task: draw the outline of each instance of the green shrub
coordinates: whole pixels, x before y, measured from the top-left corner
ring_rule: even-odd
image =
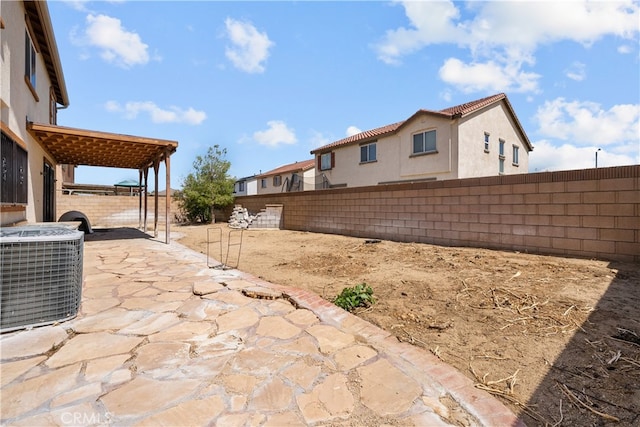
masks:
[[[361,284],[351,287],[344,288],[340,294],[333,300],[333,303],[347,311],[352,311],[356,308],[361,307],[368,307],[375,303],[375,299],[373,295],[373,289],[365,283],[361,283]]]

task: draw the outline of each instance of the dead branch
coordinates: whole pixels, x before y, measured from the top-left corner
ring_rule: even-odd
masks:
[[[613,337],[609,336],[611,337],[606,337],[608,338],[618,342],[629,344],[638,347],[640,347],[640,345],[633,342],[622,339],[617,338]]]
[[[440,351],[439,346],[434,347],[436,348],[430,349],[430,352],[435,355],[438,359],[441,359],[441,355]]]
[[[516,377],[519,371],[519,368],[515,373],[507,377],[500,379],[492,381],[484,381],[485,379],[488,374],[487,374],[483,377],[483,381],[485,385],[490,386],[504,382],[506,383],[509,390],[509,393],[513,394],[513,389],[515,385],[516,381]]]
[[[614,354],[612,358],[607,361],[607,364],[611,364],[618,361],[622,355],[621,351],[619,349],[618,352]]]
[[[560,419],[551,427],[557,427],[563,421],[562,404],[562,399],[560,399],[559,405]]]
[[[626,362],[636,366],[640,368],[640,363],[632,359],[625,357],[621,357],[620,360],[622,360]]]
[[[476,356],[474,357],[476,358],[480,358],[498,360],[510,360],[510,358],[504,357],[500,357],[487,355],[485,354],[486,355]]]
[[[576,403],[595,414],[605,419],[616,422],[620,422],[620,419],[616,417],[596,410],[591,407],[583,402],[576,396],[563,384],[558,384],[561,390],[572,402]]]
[[[418,343],[422,345],[423,347],[428,348],[428,347],[427,343],[416,338],[405,330],[404,328],[400,329],[409,337],[410,341],[411,344]]]
[[[481,384],[482,383],[475,383],[474,386],[479,389],[486,391],[492,394],[497,395],[509,401],[522,408],[524,412],[533,418],[545,425],[549,422],[540,414],[535,411],[529,406],[513,396],[501,390]]]

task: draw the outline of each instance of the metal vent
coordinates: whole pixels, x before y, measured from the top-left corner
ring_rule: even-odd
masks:
[[[0,319],[0,332],[44,325],[71,319],[77,315],[81,300],[83,265],[84,232],[64,227],[53,226],[25,226],[4,228],[0,229],[0,300],[1,304]]]

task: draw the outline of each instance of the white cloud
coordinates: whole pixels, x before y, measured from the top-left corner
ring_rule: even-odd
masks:
[[[317,148],[328,144],[331,142],[331,139],[320,132],[313,130],[311,130],[310,144],[313,148]]]
[[[71,7],[72,8],[78,11],[85,12],[88,10],[86,6],[89,1],[90,0],[65,0],[65,3]]]
[[[615,105],[608,110],[603,109],[601,105],[593,102],[581,101],[567,101],[563,98],[557,98],[553,101],[548,101],[538,108],[534,118],[538,123],[538,133],[545,136],[567,141],[577,145],[595,145],[601,147],[616,144],[634,142],[640,144],[640,104],[627,104]]]
[[[402,27],[395,30],[388,30],[382,42],[373,47],[378,53],[378,58],[387,64],[399,64],[401,56],[412,53],[430,44],[453,42],[458,39],[462,39],[464,35],[464,29],[455,25],[453,21],[459,17],[459,11],[452,2],[426,2],[408,1],[402,3],[406,14],[411,23],[411,28]]]
[[[529,156],[529,172],[536,172],[580,169],[591,168],[595,167],[595,162],[596,152],[598,152],[598,167],[605,167],[636,164],[640,161],[640,154],[637,150],[636,144],[636,152],[620,152],[616,150],[602,149],[598,151],[599,147],[593,146],[579,147],[569,144],[563,144],[559,146],[555,146],[549,140],[541,140],[534,143],[535,149]]]
[[[382,39],[374,48],[380,60],[389,64],[400,64],[403,57],[433,44],[452,44],[470,51],[472,59],[467,66],[459,59],[449,58],[441,69],[441,75],[449,83],[461,86],[465,91],[489,89],[502,91],[513,90],[537,92],[538,75],[522,71],[523,66],[534,64],[533,52],[541,45],[565,40],[572,41],[588,46],[603,37],[610,35],[632,40],[639,33],[640,5],[632,0],[622,0],[614,2],[573,1],[567,2],[470,2],[467,9],[475,14],[471,19],[463,20],[457,6],[452,1],[424,2],[407,1],[401,3],[411,25],[388,31]],[[472,73],[459,74],[463,71],[477,71],[483,74],[479,77]],[[491,71],[496,72],[493,80],[488,74]]]
[[[358,127],[354,126],[349,126],[346,131],[346,136],[352,136],[362,132]]]
[[[464,92],[471,92],[487,90],[502,92],[538,92],[538,87],[539,75],[522,71],[519,64],[501,64],[494,61],[488,61],[484,63],[477,62],[469,64],[466,64],[455,58],[448,58],[439,71],[440,78],[445,82],[458,87]]]
[[[253,139],[261,145],[265,145],[274,148],[280,145],[292,145],[297,143],[297,139],[294,130],[287,127],[286,123],[277,120],[267,121],[268,129],[254,132]]]
[[[604,2],[584,1],[544,2],[483,2],[479,8],[479,14],[467,24],[474,39],[471,43],[487,44],[497,46],[511,45],[532,51],[539,45],[565,40],[573,41],[587,46],[605,36],[610,35],[626,38],[631,38],[638,33],[638,21],[640,17],[640,7],[632,0]]]
[[[622,45],[617,48],[617,52],[621,54],[628,54],[632,52],[632,47],[628,45]]]
[[[109,101],[105,104],[105,108],[108,112],[119,113],[123,113],[125,118],[130,119],[135,119],[141,113],[147,113],[153,123],[182,123],[190,125],[200,125],[206,118],[206,113],[202,111],[198,111],[190,107],[185,110],[173,106],[168,109],[163,109],[159,107],[153,102],[149,101],[139,102],[127,102],[123,107],[117,101]]]
[[[577,81],[583,81],[586,77],[586,68],[584,63],[574,62],[569,69],[565,71],[566,76],[571,79]]]
[[[275,44],[269,38],[266,33],[261,33],[250,23],[238,21],[227,17],[225,21],[227,32],[227,36],[231,42],[232,46],[227,47],[225,51],[226,57],[233,63],[236,68],[249,73],[261,73],[265,71],[264,64],[269,55],[269,49]]]
[[[126,30],[119,19],[103,15],[97,15],[89,14],[86,19],[87,25],[82,38],[75,40],[78,44],[96,47],[101,51],[100,56],[106,61],[117,65],[123,68],[130,68],[131,66],[145,64],[149,61],[148,45],[142,42],[141,38],[137,33]]]

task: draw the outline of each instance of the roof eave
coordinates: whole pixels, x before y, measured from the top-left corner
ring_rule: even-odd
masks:
[[[317,154],[323,154],[331,151],[335,148],[340,148],[349,146],[357,144],[363,144],[368,142],[377,141],[379,138],[388,136],[397,132],[397,129],[390,131],[373,136],[365,137],[353,141],[340,144],[336,144],[336,142],[323,146],[309,152],[314,155]]]
[[[44,33],[44,40],[39,40],[39,45],[43,48],[47,49],[51,60],[51,68],[47,67],[52,84],[56,90],[56,102],[65,107],[69,105],[69,99],[62,66],[52,25],[51,19],[46,1],[25,1],[25,4],[29,3],[34,5],[37,14],[37,18],[42,26]]]
[[[529,152],[533,151],[533,146],[530,141],[521,124],[510,102],[506,96],[505,96],[504,100],[506,105],[516,124],[518,132],[520,133],[527,148]]]

